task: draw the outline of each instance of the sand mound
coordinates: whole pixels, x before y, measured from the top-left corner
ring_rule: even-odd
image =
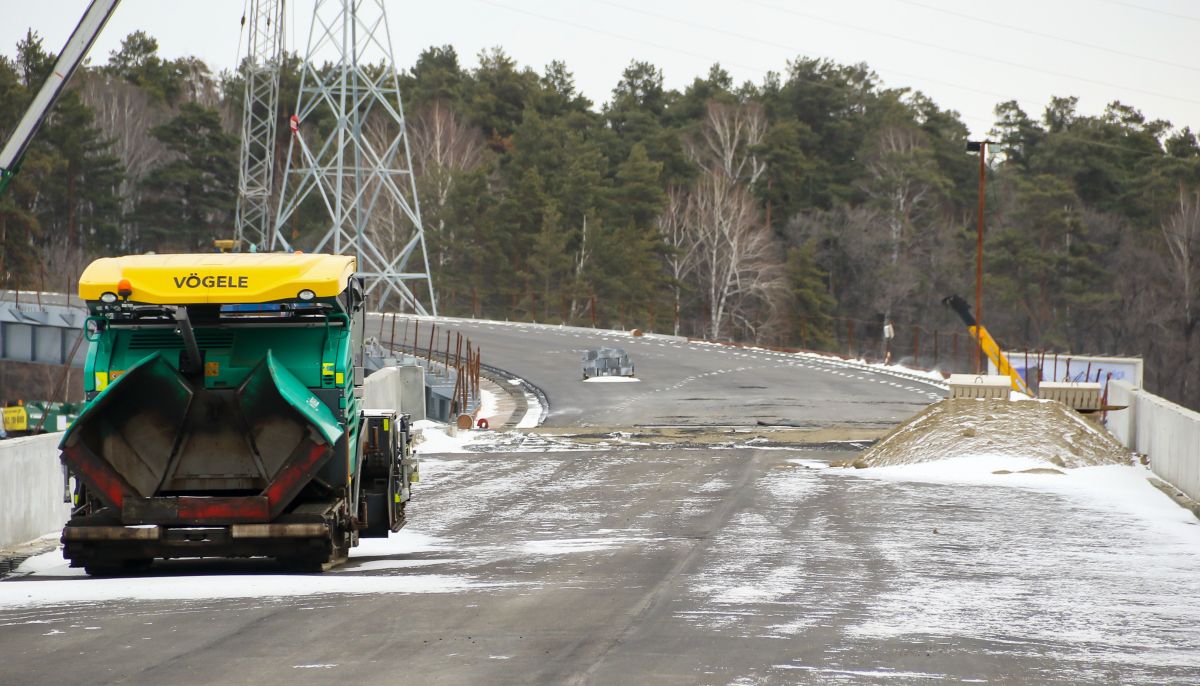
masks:
[[[931,462],[951,458],[974,456],[1003,456],[1033,458],[1064,468],[1109,464],[1130,464],[1132,454],[1104,430],[1092,424],[1061,403],[1030,400],[970,399],[959,398],[940,400],[889,433],[853,462],[856,467],[874,467]]]

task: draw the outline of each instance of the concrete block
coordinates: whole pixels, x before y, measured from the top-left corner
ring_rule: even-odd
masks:
[[[396,367],[399,377],[401,403],[400,407],[402,412],[410,415],[413,421],[422,420],[427,418],[425,402],[425,376],[423,368],[417,365],[406,365]]]
[[[394,409],[403,412],[401,407],[402,397],[399,371],[394,367],[385,367],[375,371],[363,381],[363,408],[368,409]]]
[[[363,386],[363,407],[370,409],[393,409],[410,415],[413,421],[426,419],[426,395],[424,369],[416,365],[394,367],[385,367],[375,371],[365,379]]]
[[[1042,399],[1058,401],[1076,410],[1098,410],[1101,406],[1102,383],[1094,382],[1056,382],[1044,381],[1039,384],[1038,397]]]
[[[1007,376],[993,375],[952,374],[947,381],[950,398],[999,398],[1006,399],[1010,397],[1012,380]]]
[[[1128,382],[1114,380],[1108,384],[1108,404],[1114,406],[1126,406],[1124,410],[1111,410],[1106,413],[1106,428],[1127,447],[1136,450],[1136,424],[1134,420],[1137,410],[1138,389]]]

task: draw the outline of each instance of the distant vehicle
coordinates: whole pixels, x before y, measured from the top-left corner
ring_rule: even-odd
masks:
[[[608,376],[617,376],[634,377],[634,366],[625,350],[618,348],[601,347],[587,350],[582,354],[583,380],[593,377]]]

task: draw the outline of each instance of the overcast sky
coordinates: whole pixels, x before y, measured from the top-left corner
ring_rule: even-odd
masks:
[[[661,66],[668,87],[682,88],[718,61],[739,81],[760,82],[768,70],[784,71],[788,60],[800,55],[832,59],[842,63],[867,62],[890,87],[911,87],[927,93],[942,107],[958,111],[973,133],[987,132],[993,121],[992,109],[997,102],[1016,98],[1029,113],[1039,115],[1051,95],[1078,95],[1082,113],[1097,113],[1116,99],[1141,109],[1147,116],[1200,130],[1200,1],[1175,0],[834,0],[443,0],[420,2],[387,0],[395,60],[402,70],[412,65],[421,49],[431,45],[453,44],[465,66],[472,67],[481,48],[500,45],[520,63],[540,71],[552,59],[563,59],[574,73],[579,90],[598,104],[607,100],[624,67],[634,58]],[[93,49],[93,63],[103,63],[125,35],[140,28],[158,39],[162,56],[196,55],[217,71],[236,64],[244,0],[167,1],[163,0],[124,0]],[[87,4],[86,0],[7,0],[0,29],[0,50],[12,56],[16,42],[29,27],[45,38],[47,49],[59,51]],[[314,0],[289,0],[288,49],[304,51]]]

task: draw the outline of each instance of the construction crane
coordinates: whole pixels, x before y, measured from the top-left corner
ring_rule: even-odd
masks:
[[[1024,380],[1016,371],[1003,354],[999,346],[986,329],[976,321],[967,302],[960,295],[952,295],[943,299],[942,303],[955,311],[967,326],[968,332],[982,351],[990,359],[997,369],[999,374],[1010,377],[1012,389],[1030,396],[1036,396],[1031,391]]]
[[[0,152],[0,196],[5,191],[11,180],[19,170],[22,159],[37,131],[65,90],[70,79],[87,55],[96,39],[119,4],[119,0],[93,0],[63,48],[51,72]]]

